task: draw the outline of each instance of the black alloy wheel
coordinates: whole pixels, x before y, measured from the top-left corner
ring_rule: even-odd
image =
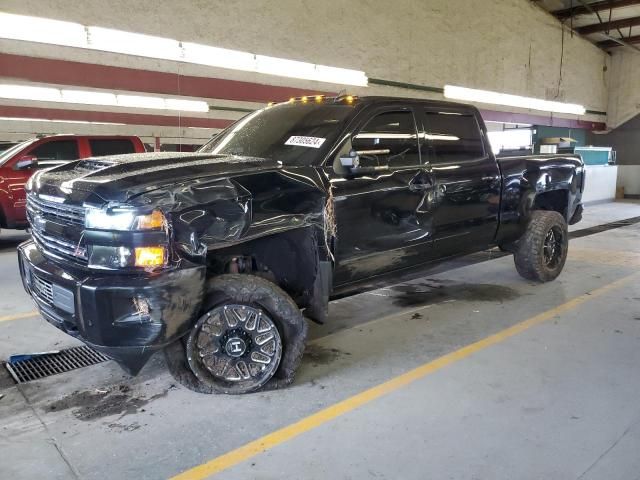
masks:
[[[546,266],[551,269],[556,268],[563,256],[563,250],[564,246],[563,239],[563,233],[558,226],[553,226],[548,231],[543,244],[543,255]]]
[[[186,347],[189,366],[199,380],[208,384],[214,384],[226,393],[244,393],[257,390],[270,380],[278,368],[282,354],[282,341],[277,326],[267,313],[257,306],[236,303],[217,306],[202,316],[197,322],[187,340]]]
[[[531,212],[527,227],[521,238],[517,241],[514,253],[515,266],[520,275],[529,280],[544,282],[552,281],[560,274],[564,267],[567,258],[568,248],[568,230],[566,220],[560,212],[539,210]]]

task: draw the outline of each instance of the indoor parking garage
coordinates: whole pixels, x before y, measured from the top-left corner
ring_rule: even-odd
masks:
[[[0,0],[0,479],[247,479],[638,480],[640,473],[640,0],[350,0],[306,1]]]

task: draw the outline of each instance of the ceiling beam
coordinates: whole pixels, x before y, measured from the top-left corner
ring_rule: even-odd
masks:
[[[617,42],[613,40],[604,40],[606,41],[597,42],[596,45],[601,48],[606,49],[622,46],[621,43]],[[635,36],[627,37],[620,39],[629,44],[640,44],[640,34]]]
[[[596,12],[607,11],[611,8],[613,9],[631,6],[640,5],[640,0],[604,0],[589,4],[590,9]],[[559,19],[563,20],[575,16],[593,13],[588,8],[582,5],[576,5],[575,7],[553,11],[551,13]]]
[[[601,32],[605,32],[614,30],[619,29],[632,27],[640,25],[640,17],[633,17],[625,19],[608,22],[604,22],[580,27],[576,28],[576,30],[579,34],[586,35]]]

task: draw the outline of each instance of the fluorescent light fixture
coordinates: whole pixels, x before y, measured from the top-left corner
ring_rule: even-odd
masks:
[[[543,100],[534,98],[474,89],[456,86],[446,85],[444,89],[444,94],[446,98],[475,102],[507,106],[528,109],[560,113],[584,115],[586,111],[584,106],[575,104]]]
[[[105,28],[91,26],[87,27],[88,35],[88,46],[84,47],[109,52],[148,57],[154,57],[157,55],[164,59],[171,60],[181,60],[182,54],[180,43],[176,40],[136,33],[128,32]]]
[[[58,123],[81,124],[104,125],[115,125],[122,126],[127,125],[123,123],[109,122],[99,122],[79,120],[71,120],[49,119],[34,118],[14,117],[0,117],[0,121],[9,121],[32,122],[43,122]]]
[[[116,95],[112,93],[91,91],[75,90],[68,90],[60,90],[62,101],[68,103],[73,103],[93,105],[98,105],[117,106],[117,99]]]
[[[27,99],[37,101],[44,101],[59,102],[61,97],[60,90],[55,88],[42,87],[19,85],[0,85],[0,98],[22,100]]]
[[[0,98],[31,101],[38,101],[121,107],[200,112],[209,112],[208,102],[203,101],[136,95],[116,94],[105,92],[82,90],[73,90],[23,85],[0,84]]]
[[[222,48],[148,35],[74,23],[29,16],[0,13],[0,38],[35,42],[152,58],[175,61],[264,74],[345,85],[368,86],[368,79],[363,71],[334,67]]]
[[[170,110],[186,111],[201,112],[209,112],[209,106],[207,102],[201,101],[186,100],[180,99],[167,98],[165,101],[165,109]]]
[[[83,48],[87,48],[87,34],[86,27],[80,24],[37,17],[18,15],[6,13],[0,13],[0,37],[9,39]]]
[[[137,108],[162,109],[166,109],[165,99],[157,97],[134,95],[117,95],[117,104],[122,107]]]
[[[259,73],[296,78],[308,79],[312,79],[316,76],[314,64],[298,61],[261,55],[256,55],[256,62],[255,71]]]
[[[183,56],[182,60],[185,62],[216,67],[247,71],[253,71],[255,68],[255,55],[247,52],[243,52],[193,43],[182,42]]]

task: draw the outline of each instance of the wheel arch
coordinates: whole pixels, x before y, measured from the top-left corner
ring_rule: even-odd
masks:
[[[267,279],[282,288],[296,303],[301,308],[305,308],[305,315],[315,321],[322,323],[326,319],[333,267],[329,257],[322,230],[315,227],[304,227],[269,235],[221,249],[211,250],[207,257],[207,271],[209,276],[233,273],[250,274]]]
[[[533,198],[533,202],[528,212],[527,217],[530,217],[532,211],[538,210],[555,211],[559,213],[568,221],[569,217],[569,190],[566,188],[558,188],[539,192],[537,192]]]

